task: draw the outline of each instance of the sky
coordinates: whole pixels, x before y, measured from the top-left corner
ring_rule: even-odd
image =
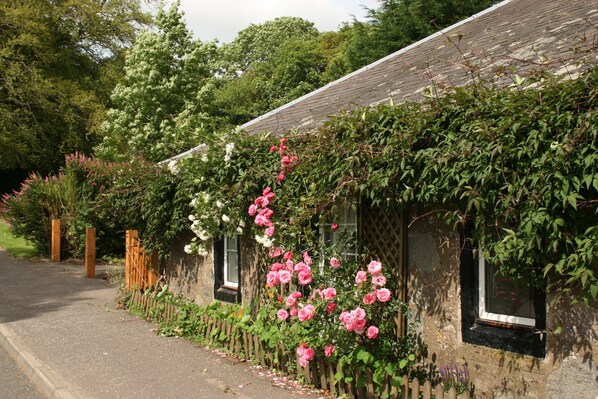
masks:
[[[300,17],[313,22],[320,32],[338,30],[339,25],[343,22],[351,22],[353,14],[358,20],[365,20],[365,14],[363,6],[370,8],[377,8],[379,4],[378,0],[181,0],[181,8],[184,12],[188,28],[194,33],[195,38],[205,41],[216,39],[221,43],[229,43],[235,38],[237,33],[251,24],[258,24],[282,16],[291,16]]]

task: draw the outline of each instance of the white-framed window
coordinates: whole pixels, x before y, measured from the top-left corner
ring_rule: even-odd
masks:
[[[495,267],[485,260],[481,251],[479,251],[478,268],[478,274],[479,278],[478,285],[478,302],[479,320],[486,321],[531,327],[535,327],[536,322],[535,318],[534,297],[533,288],[517,282],[508,277],[497,275]]]
[[[238,236],[226,236],[223,241],[224,246],[223,255],[224,255],[223,268],[224,286],[227,287],[237,289],[239,284],[239,264],[238,241]]]
[[[356,261],[358,255],[355,248],[351,248],[341,241],[341,237],[357,237],[358,226],[357,203],[352,203],[338,207],[338,212],[335,219],[328,221],[322,228],[321,235],[324,247],[331,247],[336,245],[338,253],[344,260]]]

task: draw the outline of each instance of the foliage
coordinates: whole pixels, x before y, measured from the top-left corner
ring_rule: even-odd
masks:
[[[37,255],[35,248],[28,242],[22,238],[14,236],[11,232],[8,224],[0,219],[0,247],[4,249],[9,253],[14,256],[20,258],[28,259],[33,257]]]
[[[430,97],[424,104],[409,103],[398,106],[383,105],[338,116],[312,135],[287,135],[289,155],[297,157],[282,186],[275,182],[281,160],[276,146],[272,153],[265,150],[276,143],[269,135],[231,138],[233,150],[227,158],[225,141],[212,146],[203,157],[197,156],[181,161],[180,168],[183,177],[199,193],[195,202],[197,215],[205,215],[204,236],[247,233],[242,212],[264,187],[272,187],[277,197],[277,238],[274,244],[295,242],[292,248],[314,248],[319,223],[334,214],[334,205],[359,197],[372,205],[396,204],[403,207],[415,202],[437,205],[438,214],[458,228],[472,221],[471,239],[484,243],[487,258],[505,274],[541,284],[546,276],[564,292],[574,290],[579,299],[597,298],[598,290],[596,273],[597,226],[596,116],[595,112],[597,69],[592,69],[577,80],[561,81],[547,75],[530,76],[509,88],[500,89],[491,84],[459,88],[443,97]],[[264,228],[253,228],[251,235],[263,236]],[[231,222],[221,221],[224,213]]]
[[[12,195],[3,195],[3,208],[5,219],[10,223],[12,234],[17,237],[22,237],[32,243],[38,253],[43,254],[49,253],[51,238],[51,220],[60,216],[66,208],[70,208],[70,212],[74,214],[74,206],[75,190],[72,181],[65,179],[62,174],[45,179],[36,174],[32,174],[23,183],[20,190]],[[67,244],[64,240],[60,250],[65,253],[69,251]],[[61,226],[62,232],[66,232],[65,226]]]
[[[338,71],[333,77],[337,78],[386,56],[394,52],[480,11],[497,2],[496,0],[486,0],[480,1],[462,0],[380,0],[380,6],[375,9],[367,9],[367,22],[354,21],[349,29],[350,37],[342,46],[342,58],[338,58],[334,61]],[[344,69],[338,68],[344,65]]]
[[[241,124],[257,116],[318,88],[321,84],[321,76],[325,68],[326,62],[318,31],[311,22],[295,17],[282,17],[257,25],[253,24],[240,32],[232,43],[223,45],[219,52],[222,72],[222,77],[218,83],[219,88],[215,91],[215,103],[231,124]]]
[[[2,57],[0,74],[0,170],[35,170],[44,175],[56,170],[63,163],[65,154],[76,151],[89,152],[98,140],[97,130],[109,93],[116,83],[114,71],[118,69],[122,50],[130,44],[138,29],[150,22],[148,15],[144,13],[138,0],[113,0],[109,1],[79,0],[64,2],[5,0],[0,5],[0,53]]]
[[[111,99],[114,106],[108,112],[106,121],[103,126],[104,141],[96,150],[98,155],[104,159],[121,160],[143,157],[149,161],[158,162],[208,140],[216,126],[211,101],[214,70],[213,64],[216,48],[215,43],[203,43],[193,39],[185,24],[179,4],[175,3],[168,11],[161,10],[156,17],[157,31],[146,31],[138,37],[126,58],[124,78],[113,91]]]
[[[69,256],[82,257],[84,252],[86,226],[96,227],[97,257],[123,255],[125,230],[132,228],[141,230],[141,237],[154,237],[145,242],[148,249],[161,249],[163,254],[173,240],[184,228],[182,215],[174,213],[178,209],[170,204],[178,198],[174,191],[174,176],[164,168],[142,161],[119,163],[104,162],[78,154],[66,156],[65,166],[58,175],[43,179],[36,173],[24,182],[20,190],[3,197],[3,206],[13,234],[29,239],[41,254],[49,254],[51,219],[60,219],[62,241],[61,250],[63,259]],[[161,222],[165,220],[174,220],[169,226]],[[185,197],[185,207],[189,200]]]

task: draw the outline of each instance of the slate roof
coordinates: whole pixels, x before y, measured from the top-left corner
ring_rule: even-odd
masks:
[[[526,69],[543,67],[559,74],[567,73],[574,74],[578,66],[571,60],[579,58],[578,51],[598,47],[598,0],[507,0],[392,54],[323,87],[246,123],[240,127],[250,133],[270,132],[280,135],[292,129],[307,131],[316,127],[332,116],[346,110],[392,101],[396,104],[407,101],[421,100],[425,91],[432,83],[441,88],[443,84],[459,86],[471,83],[471,77],[465,64],[474,65],[482,72],[494,73],[501,68],[517,67],[517,74],[524,75]],[[189,154],[193,149],[174,158]],[[590,55],[595,58],[596,50]]]

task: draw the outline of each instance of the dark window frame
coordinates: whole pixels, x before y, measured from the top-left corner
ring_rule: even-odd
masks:
[[[214,241],[213,245],[214,251],[214,298],[217,300],[233,303],[241,303],[242,269],[240,243],[241,239],[237,235],[238,277],[239,284],[237,288],[230,287],[225,285],[224,272],[224,260],[225,256],[224,251],[224,237]]]
[[[545,290],[541,287],[534,290],[535,327],[505,324],[479,319],[479,298],[478,294],[479,276],[478,262],[474,253],[475,248],[465,232],[461,232],[460,242],[461,246],[460,263],[461,298],[462,330],[462,340],[466,343],[498,349],[541,358],[546,357],[546,347],[545,334],[540,333],[546,328],[546,301]]]

